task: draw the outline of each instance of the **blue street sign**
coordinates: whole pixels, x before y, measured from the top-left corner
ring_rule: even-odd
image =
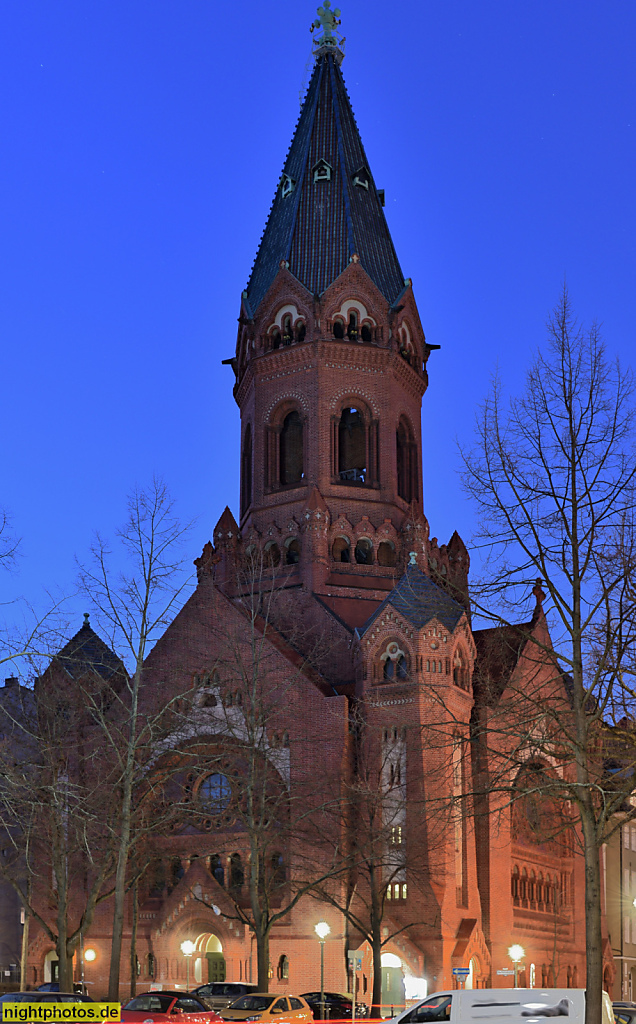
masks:
[[[466,976],[470,974],[470,969],[462,967],[463,968],[453,968],[451,972],[455,975]]]

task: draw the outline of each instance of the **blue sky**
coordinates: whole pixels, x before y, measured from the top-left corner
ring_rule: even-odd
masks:
[[[23,594],[38,604],[46,587],[72,591],[75,556],[85,554],[96,527],[109,536],[123,517],[126,492],[158,472],[170,485],[184,518],[198,517],[191,547],[195,558],[226,504],[238,511],[238,412],[232,399],[232,371],[220,363],[234,352],[239,305],[296,120],[311,65],[310,26],[318,1],[219,4],[204,0],[4,0],[0,12],[0,220],[0,314],[3,432],[0,495],[23,542],[17,573],[0,577],[1,599]],[[565,276],[579,316],[601,321],[608,347],[630,363],[635,349],[636,7],[632,1],[404,0],[398,7],[375,0],[341,0],[346,53],[343,71],[377,185],[386,189],[387,217],[405,275],[411,277],[428,341],[442,346],[429,361],[430,384],[423,409],[425,505],[432,532],[445,541],[457,527],[468,542],[474,523],[458,479],[457,439],[469,441],[475,409],[496,366],[512,391],[518,390]],[[81,601],[70,606],[80,626]]]

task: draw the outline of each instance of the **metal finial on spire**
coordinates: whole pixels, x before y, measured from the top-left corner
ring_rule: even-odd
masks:
[[[322,34],[318,36],[314,39],[314,45],[318,48],[325,46],[339,46],[343,41],[340,34],[335,34],[334,30],[340,23],[340,16],[341,12],[339,8],[331,9],[331,0],[324,0],[323,5],[316,10],[319,16],[312,24],[310,30],[313,34],[314,29],[322,29]]]
[[[90,624],[89,617],[90,619],[89,613],[83,613],[84,621],[83,625],[86,627],[90,626]]]

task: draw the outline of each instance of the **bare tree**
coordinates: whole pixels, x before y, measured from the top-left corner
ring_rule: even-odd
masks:
[[[314,886],[315,897],[335,906],[344,916],[357,941],[368,941],[373,956],[372,1018],[382,1017],[382,949],[398,935],[416,931],[418,940],[434,939],[440,911],[430,884],[431,871],[443,872],[443,855],[434,869],[430,858],[439,852],[448,850],[456,816],[465,810],[452,801],[453,741],[449,731],[437,726],[432,729],[394,727],[385,718],[381,725],[370,722],[364,702],[355,702],[350,710],[351,754],[350,770],[337,780],[339,795],[325,802],[324,814],[325,824],[318,843],[341,853],[342,874],[326,878]],[[425,735],[434,768],[435,784],[422,775],[421,759],[414,756]],[[419,894],[417,916],[411,910],[415,890]]]
[[[285,591],[285,576],[259,548],[254,547],[221,582],[212,585],[212,603],[206,606],[206,621],[210,624],[208,666],[196,677],[191,705],[184,704],[182,726],[170,739],[171,748],[180,750],[184,776],[174,773],[166,788],[165,805],[178,804],[184,825],[213,832],[216,854],[210,870],[225,890],[224,914],[244,924],[253,934],[257,948],[258,990],[268,991],[270,963],[269,945],[272,931],[322,879],[344,870],[340,851],[327,851],[326,858],[313,856],[317,845],[303,842],[320,817],[325,800],[302,753],[316,743],[316,730],[321,730],[325,778],[331,762],[339,767],[338,751],[346,736],[345,698],[332,696],[340,711],[340,732],[327,737],[317,708],[324,708],[326,685],[311,664],[322,657],[323,638],[301,622],[297,593]],[[186,807],[179,795],[189,789]]]
[[[13,714],[11,743],[3,744],[0,754],[0,823],[4,836],[6,854],[0,862],[0,876],[17,891],[27,916],[37,921],[56,948],[62,989],[72,988],[72,961],[82,933],[91,925],[97,905],[109,895],[109,881],[115,863],[103,823],[117,809],[110,794],[107,766],[98,767],[98,746],[91,734],[81,691],[89,682],[83,670],[81,687],[74,674],[72,661],[57,661],[36,682],[35,692],[22,687],[21,705]],[[92,684],[103,692],[103,679],[93,676]]]
[[[116,790],[119,798],[119,812],[113,826],[117,834],[113,924],[109,984],[109,999],[118,999],[125,904],[130,850],[145,832],[141,826],[144,804],[148,797],[147,766],[165,733],[163,724],[167,710],[177,698],[173,693],[163,704],[157,693],[153,705],[142,712],[140,700],[144,682],[145,662],[151,647],[170,621],[191,584],[190,576],[184,572],[183,542],[191,526],[180,523],[175,513],[174,504],[163,482],[155,479],[147,489],[135,489],[129,498],[127,520],[117,535],[123,560],[121,569],[109,544],[98,535],[92,548],[90,561],[80,568],[80,585],[109,634],[112,645],[131,666],[121,689],[113,697],[113,705],[106,709],[93,701],[90,708],[94,719],[99,722],[103,739],[117,768]]]
[[[480,525],[478,541],[489,554],[481,582],[472,588],[476,611],[500,627],[503,646],[524,644],[527,657],[534,665],[529,684],[501,709],[497,723],[489,715],[490,748],[497,753],[499,780],[513,780],[520,765],[541,757],[559,760],[563,772],[542,775],[536,791],[572,801],[585,859],[585,905],[587,984],[586,1023],[600,1019],[602,994],[600,848],[616,826],[616,816],[634,785],[633,754],[623,751],[629,762],[621,779],[605,770],[598,740],[619,707],[634,714],[634,691],[626,685],[626,663],[634,642],[634,486],[636,482],[632,375],[609,361],[596,325],[585,331],[576,323],[566,289],[548,324],[548,346],[529,370],[523,395],[506,403],[498,379],[478,416],[476,445],[464,453],[465,485],[474,502]],[[551,634],[537,632],[534,621],[510,634],[511,609],[520,607],[536,578],[546,594]]]

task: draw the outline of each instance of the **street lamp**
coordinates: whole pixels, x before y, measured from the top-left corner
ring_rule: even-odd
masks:
[[[513,944],[508,950],[508,954],[514,965],[514,987],[518,988],[518,973],[519,963],[525,958],[525,950],[520,944]]]
[[[196,948],[195,944],[190,940],[184,940],[180,947],[182,952],[186,958],[187,978],[186,988],[189,992],[189,966],[190,960]]]
[[[315,931],[319,939],[321,952],[321,985],[320,1008],[320,1019],[324,1020],[325,1013],[324,988],[324,946],[326,937],[330,934],[331,929],[327,922],[322,921],[315,924]]]

